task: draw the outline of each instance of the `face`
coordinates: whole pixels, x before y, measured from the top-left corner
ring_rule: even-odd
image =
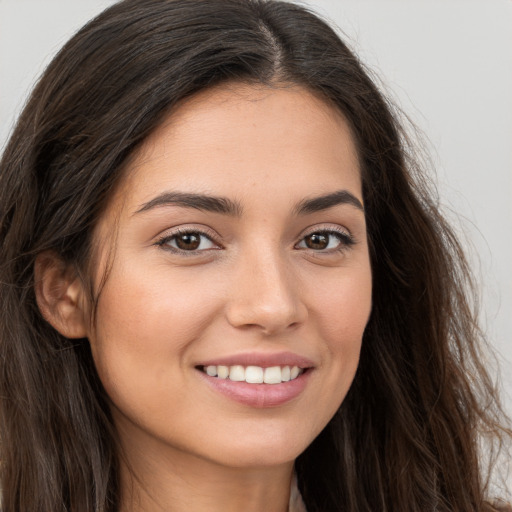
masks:
[[[371,310],[371,277],[358,159],[349,128],[341,114],[300,87],[276,88],[224,85],[197,95],[180,106],[144,144],[127,167],[126,176],[96,229],[100,264],[95,278],[98,287],[111,254],[108,276],[99,298],[96,325],[88,334],[98,372],[111,401],[114,419],[126,449],[150,451],[155,457],[178,455],[232,467],[265,466],[293,461],[322,430],[343,401],[356,372],[363,332]]]

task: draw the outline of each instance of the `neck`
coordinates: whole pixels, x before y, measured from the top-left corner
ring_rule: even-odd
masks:
[[[240,512],[287,512],[290,494],[290,486],[293,473],[293,461],[278,466],[238,468],[228,467],[173,449],[156,452],[152,450],[139,451],[132,446],[130,450],[126,450],[121,461],[121,503],[120,512],[178,512],[194,510],[196,512]]]

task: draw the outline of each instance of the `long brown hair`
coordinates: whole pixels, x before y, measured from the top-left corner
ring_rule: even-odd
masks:
[[[353,385],[336,415],[296,462],[299,485],[309,512],[341,511],[442,512],[490,510],[487,474],[478,449],[483,439],[498,449],[511,433],[499,425],[506,421],[482,358],[483,339],[473,311],[470,274],[458,242],[441,215],[423,173],[411,158],[406,139],[393,112],[357,59],[326,23],[304,8],[288,2],[255,0],[126,0],[112,6],[78,32],[59,53],[35,87],[6,148],[0,164],[0,391],[1,479],[4,512],[115,512],[119,501],[118,454],[115,434],[105,394],[94,367],[87,340],[66,339],[44,321],[34,300],[34,257],[50,249],[75,266],[85,282],[90,274],[91,232],[123,174],[123,164],[175,105],[199,91],[223,82],[238,81],[276,86],[285,83],[298,84],[313,91],[342,112],[351,125],[360,156],[373,277],[373,309],[363,340],[360,364]]]

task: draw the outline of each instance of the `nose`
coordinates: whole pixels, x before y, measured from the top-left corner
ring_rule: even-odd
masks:
[[[236,328],[252,328],[260,331],[265,335],[271,335],[294,328],[302,324],[307,317],[307,308],[301,296],[299,283],[291,268],[290,262],[286,262],[284,258],[279,255],[277,249],[273,255],[270,251],[262,249],[239,262],[232,278],[227,307],[227,321]]]

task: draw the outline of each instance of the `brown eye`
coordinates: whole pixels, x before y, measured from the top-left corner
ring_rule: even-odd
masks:
[[[194,250],[199,248],[201,242],[201,238],[199,234],[195,233],[187,233],[185,234],[178,235],[174,237],[177,248],[184,250]]]
[[[337,230],[317,231],[307,235],[297,244],[296,248],[301,249],[307,249],[315,251],[320,251],[327,252],[345,249],[354,244],[354,240],[350,234],[345,232],[341,232]]]
[[[309,235],[304,238],[305,244],[309,249],[317,250],[321,250],[327,248],[329,244],[329,239],[331,235],[324,233],[314,233]]]
[[[178,232],[173,235],[162,238],[157,244],[165,249],[176,252],[200,253],[205,250],[219,248],[208,235],[198,231],[191,231],[187,232]]]

